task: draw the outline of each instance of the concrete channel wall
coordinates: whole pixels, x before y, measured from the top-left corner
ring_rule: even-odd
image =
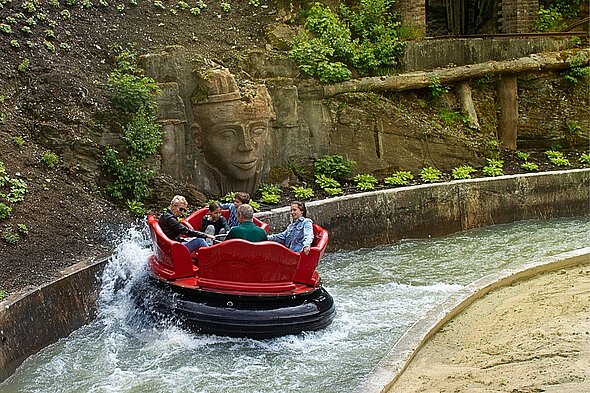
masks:
[[[391,243],[406,238],[435,237],[464,230],[527,219],[546,219],[590,214],[590,169],[574,170],[467,180],[384,190],[307,203],[310,218],[330,231],[330,249],[368,247],[379,244]],[[6,379],[30,355],[68,335],[94,318],[96,312],[100,275],[106,263],[104,260],[81,262],[64,271],[61,278],[22,294],[11,296],[0,303],[0,381]],[[258,218],[270,223],[272,233],[281,230],[290,222],[289,206],[257,214]]]

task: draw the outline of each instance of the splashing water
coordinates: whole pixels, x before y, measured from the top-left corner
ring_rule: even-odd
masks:
[[[105,267],[100,295],[98,316],[94,322],[28,359],[11,378],[0,385],[0,392],[304,392],[312,391],[339,392],[351,390],[367,375],[401,335],[421,316],[452,293],[484,275],[515,267],[549,256],[587,246],[589,241],[590,221],[586,218],[544,221],[526,221],[465,232],[438,239],[404,241],[396,244],[352,251],[342,251],[325,255],[319,268],[325,286],[334,298],[338,310],[334,323],[324,330],[266,340],[221,337],[188,333],[174,326],[156,327],[135,306],[129,293],[134,283],[145,278],[147,257],[151,254],[149,238],[145,229],[131,228]]]

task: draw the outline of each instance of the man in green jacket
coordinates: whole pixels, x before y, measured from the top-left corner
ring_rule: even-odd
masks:
[[[267,235],[264,230],[253,223],[253,214],[254,216],[253,208],[248,204],[242,204],[237,209],[237,214],[239,225],[231,228],[225,240],[236,239],[241,239],[253,242],[267,241]]]

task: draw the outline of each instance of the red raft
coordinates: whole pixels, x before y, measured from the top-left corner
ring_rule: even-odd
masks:
[[[296,253],[277,243],[268,241],[256,243],[235,239],[224,241],[209,247],[201,248],[191,254],[183,244],[169,239],[164,235],[155,217],[149,215],[148,220],[150,232],[154,247],[154,254],[149,259],[150,278],[141,284],[138,299],[140,304],[155,315],[172,317],[188,328],[197,332],[240,337],[268,338],[324,328],[332,322],[335,312],[333,299],[322,286],[316,268],[327,246],[328,232],[314,223],[314,240],[309,254]],[[206,207],[191,214],[182,223],[199,231],[202,217],[209,211]],[[254,218],[255,223],[268,233],[269,225]],[[221,213],[227,218],[229,211],[225,210]]]

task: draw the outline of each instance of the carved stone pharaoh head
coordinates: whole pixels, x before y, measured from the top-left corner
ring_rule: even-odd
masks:
[[[195,122],[193,127],[196,144],[203,150],[205,165],[209,168],[218,184],[220,191],[224,194],[231,191],[242,191],[253,193],[258,187],[269,140],[269,123],[274,117],[271,99],[264,85],[255,87],[250,94],[243,97],[233,76],[228,70],[223,68],[210,70],[200,78],[198,87],[192,97],[192,103]]]

